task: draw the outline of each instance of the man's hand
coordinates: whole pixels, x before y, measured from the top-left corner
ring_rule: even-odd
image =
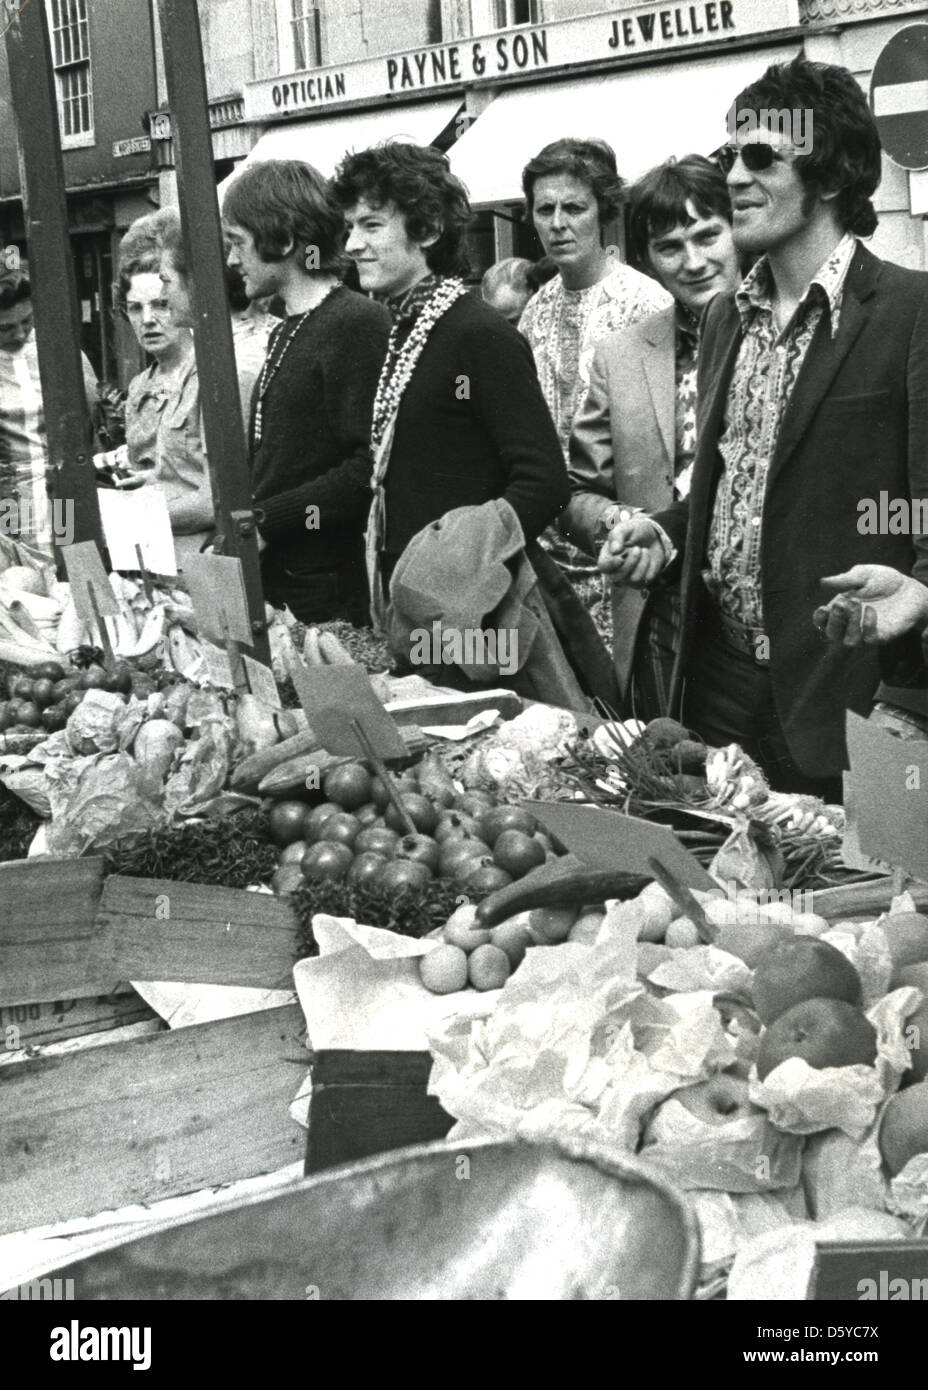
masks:
[[[667,561],[665,550],[657,526],[645,514],[637,514],[625,521],[620,521],[613,529],[602,546],[597,563],[600,570],[612,579],[613,583],[645,588],[661,573]]]
[[[850,647],[866,644],[880,644],[894,640],[913,630],[922,630],[928,623],[928,586],[886,565],[855,565],[846,573],[825,578],[821,581],[827,588],[839,591],[832,600],[815,610],[813,622],[831,640]]]

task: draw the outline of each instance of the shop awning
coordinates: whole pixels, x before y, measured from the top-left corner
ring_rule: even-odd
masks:
[[[346,152],[360,150],[388,139],[406,139],[425,146],[437,138],[463,107],[461,97],[454,97],[444,101],[397,105],[381,110],[342,115],[272,127],[261,136],[246,158],[219,187],[220,199],[230,179],[234,179],[239,170],[258,160],[297,159],[307,161],[327,177],[331,177]]]
[[[524,165],[549,142],[566,137],[595,137],[607,140],[615,149],[620,174],[630,180],[671,156],[712,152],[727,139],[725,114],[735,95],[773,63],[791,60],[795,53],[795,47],[641,69],[583,81],[547,83],[500,94],[448,152],[452,167],[468,188],[474,205],[507,203],[521,197],[521,175]]]

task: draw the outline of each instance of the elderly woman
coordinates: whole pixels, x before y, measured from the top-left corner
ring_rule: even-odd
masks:
[[[131,381],[125,409],[127,458],[132,472],[141,475],[144,485],[156,485],[165,493],[180,568],[186,555],[199,551],[213,530],[213,502],[201,431],[198,382],[191,331],[175,323],[160,278],[160,255],[132,238],[121,250],[115,298],[144,351],[152,358],[151,364]]]
[[[525,166],[522,179],[526,205],[545,252],[555,263],[559,272],[530,299],[519,325],[532,347],[543,391],[567,456],[569,437],[588,384],[588,370],[594,348],[607,336],[671,305],[672,297],[654,281],[620,261],[613,248],[604,244],[604,230],[622,205],[623,180],[618,176],[614,152],[604,141],[563,139],[548,145]]]

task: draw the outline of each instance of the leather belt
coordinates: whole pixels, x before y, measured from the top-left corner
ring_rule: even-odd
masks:
[[[723,613],[713,602],[710,609],[712,617],[726,642],[744,654],[749,655],[759,666],[770,667],[769,655],[765,655],[769,648],[769,638],[763,630],[742,623]]]

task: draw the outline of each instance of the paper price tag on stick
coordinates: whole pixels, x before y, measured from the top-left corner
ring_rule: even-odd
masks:
[[[211,684],[219,688],[234,690],[236,686],[235,676],[229,654],[224,648],[215,646],[206,640],[201,640],[201,646],[207,677]]]
[[[578,858],[590,867],[623,870],[651,878],[653,874],[648,862],[653,857],[687,887],[707,891],[718,887],[696,858],[688,852],[668,827],[601,808],[568,803],[528,801],[521,803]]]
[[[282,708],[279,692],[272,671],[266,666],[243,654],[242,658],[251,694],[263,703],[274,709]]]
[[[250,648],[254,640],[248,608],[241,564],[237,557],[196,555],[185,562],[184,574],[193,607],[203,632],[217,643],[224,641],[227,637]]]
[[[331,754],[365,758],[366,751],[351,725],[352,719],[359,722],[376,755],[382,759],[403,758],[407,752],[406,745],[393,719],[387,714],[378,698],[365,669],[359,665],[350,665],[307,668],[301,664],[294,667],[292,674],[296,690],[311,727],[317,735],[321,746]]]
[[[94,541],[84,541],[62,547],[67,576],[78,617],[86,624],[92,626],[96,625],[98,616],[115,616],[120,612],[119,605],[105,570],[99,551]]]
[[[849,711],[846,724],[847,741],[851,771],[844,775],[849,794],[846,809],[850,846],[867,859],[880,861],[902,869],[915,878],[928,881],[928,741],[895,738],[879,725]]]
[[[136,571],[140,568],[137,547],[140,551],[144,568],[156,575],[174,576],[178,572],[166,497],[158,487],[146,486],[135,491],[121,492],[106,488],[98,489],[101,521],[112,566],[115,570]]]

